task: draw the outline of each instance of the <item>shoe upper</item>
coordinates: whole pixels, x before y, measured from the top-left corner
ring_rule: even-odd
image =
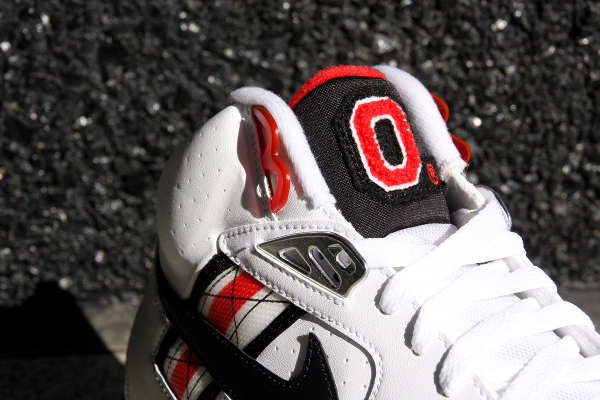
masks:
[[[588,317],[576,307],[561,300],[552,281],[527,259],[520,237],[510,231],[510,217],[492,190],[472,186],[462,174],[467,165],[454,145],[443,118],[428,90],[412,75],[391,67],[339,67],[322,70],[307,82],[287,105],[279,96],[260,88],[240,88],[231,94],[232,105],[220,112],[169,159],[158,187],[157,221],[161,272],[176,304],[181,298],[203,320],[220,332],[228,343],[214,341],[214,355],[207,349],[196,351],[216,337],[211,328],[170,308],[175,332],[167,336],[160,352],[163,373],[177,398],[230,398],[235,400],[268,397],[352,399],[521,398],[575,399],[600,397],[600,339]],[[256,116],[269,114],[276,125],[279,148],[266,156]],[[282,208],[273,211],[274,188],[283,184],[289,170],[290,190]],[[267,167],[267,158],[274,158],[288,168]],[[252,392],[252,382],[265,386]],[[234,378],[236,367],[245,378]]]

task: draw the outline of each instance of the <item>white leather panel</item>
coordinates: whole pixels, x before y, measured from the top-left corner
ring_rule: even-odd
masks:
[[[291,181],[289,198],[283,209],[275,216],[270,211],[264,187],[264,176],[260,162],[254,129],[250,118],[248,106],[239,105],[226,108],[206,123],[186,145],[176,151],[166,164],[159,183],[157,205],[157,227],[159,238],[159,256],[166,278],[181,298],[188,298],[198,272],[217,251],[217,239],[219,234],[229,228],[261,221],[278,220],[322,220],[345,221],[332,202],[327,202],[315,209],[300,186],[296,170],[302,170],[302,165],[293,167],[286,149],[280,146],[280,157],[290,168]]]
[[[157,209],[157,227],[159,236],[161,263],[168,281],[182,298],[188,297],[199,269],[217,252],[217,236],[229,227],[265,219],[270,213],[267,202],[257,194],[258,184],[262,171],[257,164],[258,159],[255,140],[247,122],[242,120],[243,107],[230,106],[208,121],[189,143],[175,153],[167,163],[159,183]]]
[[[349,297],[343,300],[330,295],[306,279],[299,278],[272,264],[255,251],[255,244],[288,234],[312,231],[332,231],[352,239],[353,235],[331,220],[318,223],[305,221],[292,223],[269,223],[240,227],[226,231],[219,239],[220,248],[243,268],[279,294],[311,314],[334,329],[349,337],[372,356],[375,374],[369,399],[445,399],[437,391],[436,377],[439,363],[446,350],[445,344],[441,341],[423,356],[416,356],[404,343],[410,336],[410,329],[416,311],[410,306],[391,315],[382,314],[377,307],[379,293],[387,279],[381,270],[370,270],[366,278],[355,287]],[[474,381],[472,385],[467,385],[458,398],[462,400],[480,399],[484,398],[479,389],[481,384]]]
[[[319,340],[323,348],[330,369],[335,382],[339,399],[350,400],[365,400],[372,389],[374,375],[373,360],[370,354],[352,340],[311,315],[307,315],[300,319],[277,338],[256,358],[280,377],[287,380],[297,377],[302,369],[308,345],[308,334],[312,332]]]

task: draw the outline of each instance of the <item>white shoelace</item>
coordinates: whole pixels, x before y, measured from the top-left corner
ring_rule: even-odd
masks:
[[[411,343],[412,349],[416,354],[424,354],[440,336],[443,327],[473,303],[543,288],[556,292],[556,286],[542,270],[522,260],[525,254],[521,237],[509,231],[505,215],[497,201],[489,200],[472,217],[469,221],[457,230],[453,226],[449,236],[436,245],[420,243],[393,235],[383,239],[367,239],[358,241],[354,244],[367,261],[369,268],[386,268],[391,276],[384,289],[379,304],[384,313],[391,314],[405,307],[414,307],[418,312]],[[514,343],[519,339],[573,325],[582,325],[594,331],[593,324],[587,315],[574,305],[564,302],[542,306],[533,298],[525,298],[510,305],[467,328],[458,338],[447,338],[451,345],[440,372],[439,381],[445,395],[450,397],[476,376],[487,358],[499,347],[515,345],[513,351],[520,351]],[[585,358],[580,355],[579,345],[572,337],[567,336],[538,350],[502,391],[501,400],[541,398],[555,385],[600,381],[600,355]],[[600,400],[599,392],[591,396]]]

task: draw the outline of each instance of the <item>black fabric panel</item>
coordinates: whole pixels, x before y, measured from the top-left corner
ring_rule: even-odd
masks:
[[[196,400],[215,400],[221,391],[221,389],[218,384],[214,381],[213,381],[205,388]]]
[[[404,159],[399,145],[395,137],[394,129],[391,121],[385,119],[378,121],[375,125],[375,130],[376,136],[380,144],[384,158],[393,166],[400,165]]]
[[[350,77],[330,79],[311,91],[294,107],[294,112],[302,125],[313,154],[343,216],[365,237],[383,237],[397,230],[428,223],[449,223],[449,212],[443,194],[442,183],[434,185],[428,177],[427,164],[436,165],[432,157],[428,155],[417,134],[413,129],[415,142],[420,151],[422,165],[419,183],[413,187],[387,192],[368,179],[366,172],[356,155],[356,146],[345,130],[349,123],[349,115],[356,100],[372,96],[389,97],[402,107],[402,101],[392,84],[382,78]]]

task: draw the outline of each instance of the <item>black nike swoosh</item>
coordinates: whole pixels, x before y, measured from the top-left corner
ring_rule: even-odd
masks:
[[[338,400],[337,391],[323,349],[316,335],[309,333],[309,343],[303,367],[298,377],[289,381],[282,379],[241,350],[198,314],[194,306],[179,298],[166,281],[161,271],[157,268],[160,294],[167,313],[183,339],[190,347],[225,393],[233,400],[308,400]]]

